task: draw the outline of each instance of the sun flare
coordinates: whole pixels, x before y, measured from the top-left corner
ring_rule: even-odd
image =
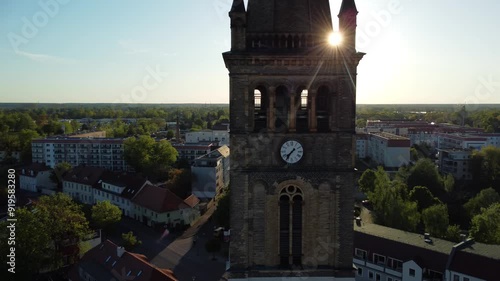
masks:
[[[341,44],[342,40],[342,37],[340,33],[336,32],[332,32],[328,37],[328,43],[333,46],[337,46]]]

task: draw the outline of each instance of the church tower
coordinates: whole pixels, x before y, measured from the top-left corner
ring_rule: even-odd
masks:
[[[355,51],[356,16],[358,12],[353,0],[343,0],[340,6],[339,20],[340,32],[345,39],[337,46],[330,45],[328,39],[333,30],[329,0],[248,0],[248,6],[241,0],[234,0],[229,16],[231,21],[231,50],[222,55],[230,76],[231,216],[230,267],[228,273],[229,280],[301,280],[306,276],[311,280],[355,280],[352,264],[353,250],[353,206],[356,85],[357,66],[364,54]]]

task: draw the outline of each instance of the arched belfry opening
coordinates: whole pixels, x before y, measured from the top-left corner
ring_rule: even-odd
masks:
[[[329,117],[331,113],[331,98],[330,91],[329,87],[323,85],[318,88],[316,99],[316,108],[317,128],[317,132],[329,132]]]
[[[289,120],[290,100],[289,91],[287,87],[283,85],[276,87],[275,101],[274,105],[275,119],[275,128],[277,132],[283,132],[287,130],[289,125]]]
[[[279,241],[280,267],[301,266],[302,264],[302,240],[303,218],[303,212],[302,210],[304,202],[303,197],[302,190],[296,186],[290,185],[281,190],[279,202],[279,225],[280,237]]]
[[[295,96],[295,100],[296,128],[297,133],[304,133],[309,131],[309,116],[308,118],[310,107],[310,103],[309,90],[304,87],[299,87],[297,91]]]
[[[253,106],[254,116],[254,131],[261,131],[267,128],[268,120],[267,116],[269,107],[269,100],[268,93],[265,87],[259,86],[253,90],[253,102],[254,108]]]

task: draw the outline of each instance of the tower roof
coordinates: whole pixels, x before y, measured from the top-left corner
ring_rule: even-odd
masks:
[[[341,6],[339,13],[339,16],[344,13],[347,12],[353,12],[357,14],[358,12],[357,8],[356,7],[355,0],[343,0]]]
[[[247,31],[251,33],[323,33],[332,30],[332,23],[329,0],[248,0],[247,27]]]
[[[233,0],[233,2],[232,7],[230,12],[243,12],[244,14],[245,10],[244,1],[242,0]]]

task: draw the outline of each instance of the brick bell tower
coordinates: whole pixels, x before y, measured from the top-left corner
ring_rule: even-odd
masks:
[[[340,7],[339,22],[343,42],[337,46],[329,45],[328,38],[333,31],[329,0],[248,0],[248,8],[242,0],[234,0],[229,16],[231,21],[231,50],[223,55],[230,79],[231,217],[230,268],[227,274],[229,280],[301,280],[306,276],[311,280],[355,280],[352,264],[353,240],[353,190],[356,83],[357,66],[364,54],[355,51],[355,40],[357,11],[354,0],[343,0]]]

